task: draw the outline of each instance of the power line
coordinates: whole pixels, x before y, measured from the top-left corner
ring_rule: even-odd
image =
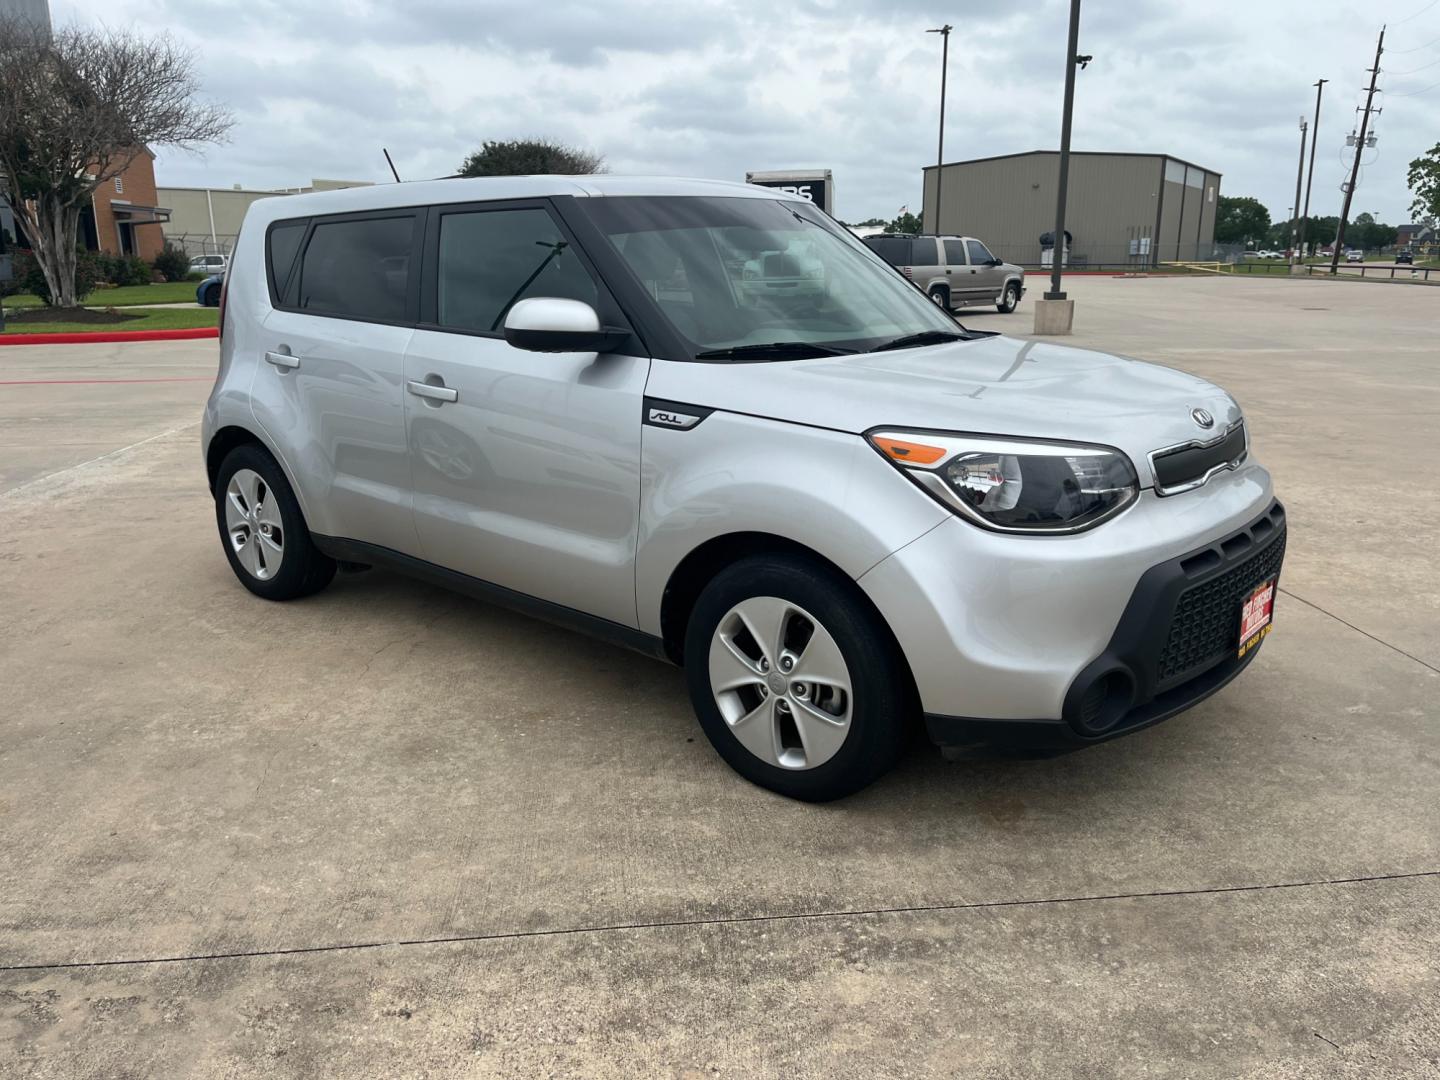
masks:
[[[1418,11],[1409,16],[1395,21],[1395,25],[1410,21],[1419,16],[1426,13],[1437,4],[1440,0],[1429,0],[1431,1]]]
[[[1422,89],[1403,93],[1388,92],[1388,97],[1407,97],[1425,93],[1440,86],[1440,81]]]
[[[1421,46],[1403,50],[1390,50],[1393,54],[1401,55],[1423,50],[1440,43],[1440,37],[1437,38]]]
[[[1418,68],[1405,71],[1387,71],[1386,74],[1392,76],[1405,76],[1423,71],[1440,64],[1440,57],[1435,60]]]

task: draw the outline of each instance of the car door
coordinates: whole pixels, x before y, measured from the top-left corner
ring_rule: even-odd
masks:
[[[538,353],[513,347],[503,338],[503,316],[518,299],[545,296],[582,300],[596,307],[606,325],[620,325],[624,318],[551,207],[541,200],[432,208],[427,234],[422,319],[405,357],[405,404],[414,474],[414,517],[426,560],[477,578],[632,627],[637,626],[633,567],[638,526],[642,408],[649,358],[625,353]]]
[[[264,357],[252,384],[252,411],[290,468],[313,531],[415,554],[418,547],[411,510],[411,470],[405,435],[402,380],[405,350],[411,338],[419,290],[412,255],[422,237],[421,214],[406,209],[274,223],[266,238],[272,309],[263,321]]]
[[[957,306],[973,302],[976,297],[977,289],[976,280],[977,268],[971,266],[967,256],[964,240],[948,238],[942,241],[952,286],[952,293]]]
[[[998,298],[1004,285],[1004,269],[981,241],[974,239],[966,239],[965,244],[973,273],[971,279],[974,284],[973,300],[977,302],[989,302]]]

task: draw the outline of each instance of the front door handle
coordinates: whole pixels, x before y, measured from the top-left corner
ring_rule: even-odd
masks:
[[[441,385],[436,385],[422,381],[409,380],[406,387],[410,393],[420,397],[439,402],[456,402],[458,398],[458,390]]]
[[[292,354],[272,351],[267,351],[264,355],[266,362],[283,369],[294,369],[300,367],[300,358]]]

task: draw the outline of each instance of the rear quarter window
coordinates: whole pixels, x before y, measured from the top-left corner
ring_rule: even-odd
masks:
[[[307,226],[305,221],[276,223],[269,231],[267,242],[267,271],[270,281],[272,296],[283,301],[286,294],[296,256]],[[223,260],[207,256],[206,265],[223,265]]]
[[[873,251],[888,263],[894,266],[910,265],[911,243],[910,239],[898,237],[876,237],[869,238],[864,241]]]

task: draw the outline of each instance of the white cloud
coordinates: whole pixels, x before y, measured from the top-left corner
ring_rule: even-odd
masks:
[[[388,146],[407,178],[447,174],[483,139],[538,134],[604,152],[613,170],[740,178],[746,169],[818,166],[835,170],[840,216],[856,220],[919,204],[920,168],[934,160],[939,70],[939,38],[924,31],[945,16],[952,20],[946,160],[1055,146],[1058,134],[1067,3],[1062,0],[956,8],[947,16],[929,0],[819,0],[665,3],[643,0],[511,2],[315,0],[56,0],[54,17],[152,31],[160,25],[196,49],[207,93],[232,105],[239,121],[229,144],[196,156],[161,149],[156,173],[163,184],[282,186],[321,176],[384,180],[381,146]],[[1412,16],[1422,0],[1177,3],[1172,0],[1085,0],[1080,49],[1096,59],[1078,78],[1074,143],[1077,149],[1167,152],[1221,171],[1224,193],[1256,195],[1280,218],[1293,201],[1299,115],[1313,112],[1313,80],[1328,77],[1311,213],[1338,212],[1344,147],[1380,20]],[[1367,209],[1392,222],[1407,220],[1406,163],[1436,141],[1437,90],[1389,100],[1378,124],[1380,145],[1368,154],[1352,213]],[[1407,72],[1439,59],[1440,8],[1393,27],[1384,67]],[[1432,69],[1383,79],[1397,93],[1440,81]]]

